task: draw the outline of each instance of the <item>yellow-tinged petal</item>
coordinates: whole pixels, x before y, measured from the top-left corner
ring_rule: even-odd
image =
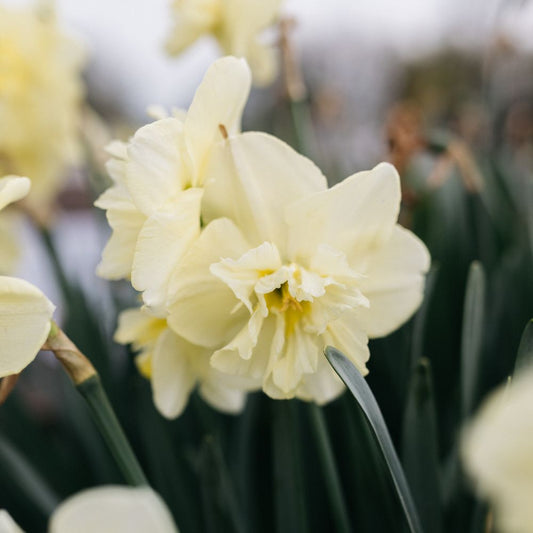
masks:
[[[145,222],[138,236],[136,243],[131,277],[133,288],[143,293],[143,302],[150,307],[159,308],[165,304],[168,292],[168,286],[170,277],[189,247],[200,233],[200,206],[203,190],[199,188],[191,188],[181,193],[169,208],[155,212]]]
[[[400,206],[400,183],[398,174],[394,167],[387,163],[381,163],[373,169],[352,175],[330,189],[306,197],[288,206],[286,210],[285,217],[290,229],[289,248],[291,258],[310,258],[320,244],[327,244],[345,253],[350,264],[371,249],[379,246],[388,240],[396,223]]]
[[[128,158],[126,165],[125,176],[127,187],[134,203],[141,212],[149,216],[172,200],[184,189],[190,185],[187,179],[183,147],[183,125],[181,121],[175,118],[168,118],[146,125],[138,130],[127,146]]]
[[[209,357],[205,349],[192,345],[177,335],[172,330],[166,329],[159,338],[154,349],[152,361],[152,376],[151,380],[154,400],[155,405],[163,416],[171,419],[179,416],[183,411],[187,403],[190,394],[196,384],[197,377],[191,366],[190,358],[199,357]]]
[[[7,512],[6,510],[0,509],[0,533],[24,533],[22,529],[18,526]]]
[[[153,491],[146,487],[107,486],[85,490],[65,500],[54,512],[51,518],[49,528],[49,533],[148,533],[177,533],[178,530],[174,523],[170,513],[162,499]]]
[[[23,280],[15,278],[0,276],[0,377],[18,373],[31,363],[44,343],[49,333],[54,306],[41,291],[31,284]]]
[[[369,301],[369,307],[359,309],[358,316],[358,322],[370,338],[383,336],[392,332],[409,319],[419,306],[423,298],[425,277],[430,265],[430,257],[427,248],[413,233],[397,225],[393,230],[390,240],[380,247],[354,262],[359,266],[358,270],[366,275],[360,282],[361,291]]]
[[[194,174],[199,180],[202,175],[209,154],[214,143],[223,139],[220,128],[221,124],[230,136],[239,132],[242,113],[249,94],[251,82],[251,75],[248,66],[244,60],[233,57],[224,57],[214,62],[207,71],[200,85],[197,90],[188,112],[184,125],[184,132],[187,146],[194,168]],[[197,186],[203,183],[192,183]]]
[[[30,189],[31,184],[29,179],[27,177],[7,176],[0,179],[0,210],[8,205],[21,199],[27,195]]]
[[[210,224],[204,229],[174,273],[170,290],[172,304],[169,307],[168,323],[174,331],[192,343],[197,345],[215,348],[226,344],[241,328],[249,313],[244,306],[236,310],[237,300],[229,287],[208,271],[210,266],[225,257],[238,257],[249,247],[238,229],[229,219],[218,219]]]
[[[465,469],[475,483],[475,487],[483,497],[487,499],[494,512],[495,521],[498,531],[513,533],[531,533],[533,529],[533,459],[533,367],[514,377],[511,383],[503,386],[489,396],[464,432],[462,446],[462,453]]]
[[[266,241],[274,242],[284,256],[287,231],[285,224],[284,215],[287,206],[295,201],[328,188],[326,179],[313,162],[296,152],[285,143],[275,137],[262,133],[250,132],[238,136],[217,147],[213,155],[208,175],[213,177],[206,184],[203,206],[203,214],[206,222],[222,216],[230,218],[240,227],[251,244],[256,246]]]

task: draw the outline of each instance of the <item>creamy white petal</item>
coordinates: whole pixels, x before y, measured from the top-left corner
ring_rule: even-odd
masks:
[[[313,256],[319,245],[327,244],[345,253],[350,264],[370,249],[379,246],[389,238],[397,219],[400,205],[400,183],[397,171],[389,163],[381,163],[372,170],[358,173],[344,180],[330,189],[304,198],[286,207],[285,217],[290,229],[289,247],[291,260],[305,260]]]
[[[170,513],[162,499],[153,491],[146,487],[107,486],[85,490],[67,499],[56,509],[51,518],[49,528],[49,533],[147,533],[178,533]]]
[[[103,194],[95,205],[102,208],[103,204],[108,204],[106,216],[113,231],[102,253],[102,259],[97,268],[97,274],[103,278],[115,280],[125,278],[130,278],[131,274],[137,241],[140,231],[146,220],[146,216],[141,213],[135,206],[117,193],[114,187]],[[112,200],[113,195],[116,201]]]
[[[199,393],[205,401],[215,408],[228,414],[237,414],[241,412],[244,407],[246,399],[246,390],[251,389],[233,376],[226,375],[209,366],[204,375],[199,388]]]
[[[173,330],[193,344],[215,348],[223,346],[233,338],[246,322],[249,313],[244,306],[236,310],[235,307],[238,302],[230,288],[210,272],[210,266],[226,257],[240,257],[249,247],[239,230],[229,219],[218,219],[207,226],[193,244],[173,275],[169,290],[170,300],[168,321]]]
[[[0,179],[0,210],[7,206],[9,204],[18,201],[27,195],[30,189],[31,184],[29,179],[25,177],[13,176],[6,176]]]
[[[318,360],[316,372],[304,375],[295,397],[308,401],[313,401],[319,405],[323,405],[337,398],[345,389],[344,384],[331,367],[324,355],[320,354]]]
[[[23,280],[15,278],[0,276],[0,377],[18,373],[24,369],[35,357],[49,334],[54,306],[41,291],[31,284]]]
[[[181,338],[172,331],[168,329],[162,333],[157,342],[153,353],[152,364],[152,376],[151,381],[155,405],[163,416],[173,419],[179,416],[184,410],[191,392],[195,386],[198,377],[191,366],[190,359],[197,357],[208,357],[206,350],[191,344]]]
[[[191,184],[187,180],[183,146],[183,123],[176,118],[168,118],[146,125],[138,130],[128,145],[128,159],[126,169],[126,179],[128,189],[135,204],[141,212],[149,216],[176,197],[178,193]]]
[[[211,65],[197,90],[188,112],[184,127],[184,131],[188,150],[193,163],[195,176],[200,180],[207,161],[207,157],[214,143],[223,139],[219,126],[223,126],[228,134],[232,135],[239,132],[242,113],[249,94],[251,82],[251,76],[249,68],[244,60],[233,57],[225,57],[216,61]],[[201,185],[198,181],[195,186]]]
[[[361,308],[358,317],[358,321],[370,338],[383,336],[388,334],[396,329],[409,319],[419,306],[423,298],[425,276],[430,266],[430,257],[426,247],[413,233],[397,225],[393,230],[390,240],[372,253],[366,254],[364,270],[366,275],[360,282],[361,291],[369,301],[369,308]]]
[[[124,344],[132,343],[139,347],[156,340],[162,332],[166,326],[166,322],[162,319],[152,315],[144,308],[130,308],[121,312],[118,317],[118,325],[114,335],[114,340],[119,343]]]
[[[363,375],[367,374],[366,362],[368,361],[370,354],[368,346],[368,337],[365,331],[358,323],[358,317],[356,312],[348,312],[330,324],[322,336],[323,349],[328,345],[332,346],[340,350],[357,368]]]
[[[273,272],[281,267],[281,259],[277,248],[271,243],[266,242],[247,252],[242,256],[236,260],[230,258],[226,258],[219,262],[211,265],[210,271],[230,287],[238,299],[244,303],[250,312],[252,312],[252,304],[250,298],[259,279],[268,272]]]
[[[147,306],[157,308],[165,304],[168,294],[168,284],[171,275],[191,244],[200,232],[200,206],[203,190],[196,188],[192,188],[180,193],[170,208],[153,213],[145,222],[140,232],[136,243],[131,277],[133,288],[143,293],[143,300]]]
[[[203,207],[206,222],[222,216],[230,217],[241,228],[252,245],[256,246],[265,241],[274,242],[283,257],[287,231],[284,216],[286,206],[297,200],[327,188],[326,179],[313,162],[296,152],[285,143],[274,137],[263,133],[249,132],[238,136],[217,147],[214,151],[210,166],[209,179],[206,185]]]
[[[0,509],[0,533],[24,533],[22,529],[16,524],[7,511]]]

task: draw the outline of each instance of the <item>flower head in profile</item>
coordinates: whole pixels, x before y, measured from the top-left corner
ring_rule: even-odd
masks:
[[[533,500],[533,369],[516,378],[508,387],[502,387],[490,396],[474,419],[465,431],[463,441],[463,456],[466,469],[474,481],[478,490],[492,505],[499,530],[506,533],[528,533],[533,531],[533,509],[531,504]]]
[[[191,392],[198,386],[199,393],[205,401],[218,410],[228,413],[238,413],[244,405],[245,393],[238,387],[235,379],[222,373],[209,364],[210,351],[204,347],[193,345],[173,332],[167,325],[167,320],[151,316],[147,310],[134,308],[123,311],[119,317],[119,325],[115,335],[115,341],[125,344],[131,343],[134,350],[138,352],[137,365],[141,373],[151,381],[154,402],[159,411],[167,418],[175,418],[183,412]]]
[[[22,279],[0,276],[0,378],[18,373],[26,367],[35,357],[48,336],[51,328],[51,322],[54,306],[39,289]],[[30,179],[23,177],[9,176],[0,179],[0,210],[9,204],[22,198],[28,193],[30,186]]]
[[[143,293],[144,303],[154,309],[162,309],[166,300],[167,286],[172,272],[190,245],[199,235],[201,227],[201,204],[206,182],[206,172],[213,148],[225,136],[239,133],[241,116],[250,88],[250,73],[245,61],[227,57],[215,62],[208,70],[185,117],[171,117],[156,121],[139,129],[128,143],[115,142],[109,148],[112,157],[107,167],[114,183],[96,202],[97,206],[106,210],[113,233],[104,250],[102,261],[98,268],[98,274],[109,279],[131,278],[133,287]]]
[[[72,496],[60,504],[51,516],[48,529],[49,533],[71,533],[75,531],[81,533],[107,532],[112,533],[179,533],[168,509],[160,496],[148,487],[128,487],[111,485],[85,490]],[[0,531],[7,533],[21,533],[22,531],[9,515],[4,511],[0,511]]]
[[[199,38],[205,35],[213,35],[217,40],[223,53],[245,58],[252,69],[255,85],[265,85],[271,83],[276,75],[277,67],[277,60],[274,47],[261,41],[261,32],[274,24],[279,16],[281,0],[173,0],[172,7],[174,26],[167,42],[167,49],[172,55],[177,55]]]
[[[361,372],[365,373],[368,356],[367,338],[386,335],[407,320],[418,307],[422,298],[425,273],[429,266],[429,253],[419,239],[396,223],[400,201],[399,177],[392,165],[382,164],[370,171],[357,173],[329,190],[324,177],[314,164],[274,137],[258,133],[244,133],[218,145],[210,163],[218,171],[204,197],[202,214],[206,227],[172,275],[168,322],[175,332],[190,342],[211,349],[211,365],[221,371],[248,380],[250,386],[260,387],[273,398],[302,398],[324,403],[338,395],[344,388],[321,354],[328,343],[347,353]]]
[[[80,72],[83,56],[78,43],[62,34],[56,24],[53,13],[30,9],[16,9],[0,6],[0,124],[0,174],[16,173],[33,177],[33,192],[27,202],[38,208],[45,206],[55,197],[61,185],[66,166],[77,161],[79,155],[78,136],[79,107],[83,91]]]

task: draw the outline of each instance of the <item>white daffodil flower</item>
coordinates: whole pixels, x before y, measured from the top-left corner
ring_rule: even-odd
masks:
[[[271,83],[277,72],[277,60],[275,48],[261,41],[261,32],[274,25],[279,16],[281,0],[175,0],[171,3],[174,20],[174,27],[167,42],[167,49],[171,55],[177,55],[199,38],[209,34],[215,37],[224,53],[245,58],[251,67],[255,85],[265,85]]]
[[[41,209],[54,199],[62,183],[66,167],[78,161],[80,153],[78,135],[80,116],[80,105],[83,93],[81,74],[83,55],[78,43],[64,35],[57,26],[53,12],[49,10],[45,12],[36,8],[16,8],[0,6],[0,129],[0,174],[15,173],[34,177],[32,196],[26,201],[36,209]]]
[[[162,308],[166,300],[168,282],[173,270],[192,242],[198,237],[201,227],[200,209],[212,147],[227,135],[231,136],[239,132],[242,112],[250,90],[250,72],[244,60],[227,57],[215,62],[208,70],[196,93],[186,116],[183,120],[175,116],[157,121],[141,128],[128,143],[115,142],[109,148],[112,158],[107,167],[115,185],[102,194],[95,205],[106,210],[113,233],[104,250],[98,272],[100,276],[111,279],[130,278],[135,289],[143,292],[144,303],[154,309]]]
[[[411,316],[422,300],[424,280],[430,261],[427,249],[419,239],[396,223],[400,204],[400,182],[395,168],[385,162],[372,170],[353,175],[331,189],[327,188],[325,178],[314,164],[274,137],[258,133],[246,133],[229,139],[218,146],[210,162],[218,170],[204,197],[202,214],[206,227],[172,275],[168,323],[175,332],[190,342],[212,350],[211,364],[222,372],[248,379],[250,386],[260,386],[273,398],[300,398],[325,403],[339,394],[344,388],[321,354],[328,343],[342,350],[364,374],[368,355],[367,338],[386,335],[397,328]]]
[[[507,533],[530,533],[533,529],[533,430],[533,370],[529,370],[508,385],[500,388],[487,399],[474,419],[466,429],[463,438],[463,456],[466,469],[473,479],[480,494],[487,498],[493,509],[498,530]]]
[[[0,378],[18,373],[30,363],[35,357],[49,334],[54,306],[44,295],[41,291],[26,281],[12,277],[0,276]],[[8,176],[0,179],[0,210],[9,204],[21,199],[28,193],[30,186],[30,180],[24,177]]]
[[[69,498],[59,505],[51,517],[48,529],[49,533],[144,533],[178,533],[178,529],[175,524],[169,511],[162,499],[152,490],[147,487],[136,488],[121,486],[106,486],[85,490]],[[22,533],[22,531],[5,511],[0,511],[0,533]]]
[[[198,386],[200,394],[205,401],[220,411],[232,414],[240,412],[244,406],[245,394],[238,386],[235,379],[216,370],[209,363],[210,351],[203,347],[193,345],[177,335],[167,326],[166,320],[151,316],[145,309],[128,309],[120,314],[118,328],[115,334],[115,340],[123,344],[132,344],[134,350],[138,351],[137,364],[141,373],[151,381],[154,403],[162,415],[168,418],[176,418],[183,412],[191,392]]]

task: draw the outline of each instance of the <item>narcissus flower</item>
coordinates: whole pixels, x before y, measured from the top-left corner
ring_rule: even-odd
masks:
[[[303,398],[325,403],[337,395],[344,388],[321,354],[325,346],[330,344],[345,352],[364,374],[368,357],[367,338],[386,335],[407,320],[418,307],[422,298],[425,273],[429,266],[429,254],[420,240],[396,223],[400,201],[399,175],[391,165],[381,164],[371,171],[357,173],[329,190],[324,177],[314,164],[274,137],[258,133],[245,133],[218,144],[212,156],[213,180],[205,192],[202,210],[203,221],[207,225],[174,272],[169,287],[169,323],[175,332],[190,342],[212,350],[211,364],[220,371],[249,380],[250,386],[260,386],[273,398]]]
[[[118,486],[106,486],[85,490],[65,500],[54,512],[51,517],[48,529],[49,533],[71,533],[75,531],[81,533],[143,533],[147,532],[160,533],[178,533],[178,530],[166,505],[156,493],[147,487],[137,488]],[[22,531],[9,516],[5,511],[0,511],[0,531],[7,533],[21,533]]]
[[[163,307],[166,299],[168,281],[177,263],[200,232],[201,224],[200,208],[206,179],[206,172],[213,147],[227,135],[239,133],[241,116],[250,89],[250,72],[244,60],[227,57],[217,61],[210,67],[197,91],[185,118],[172,117],[159,120],[140,129],[128,143],[115,143],[109,148],[112,158],[107,167],[115,184],[99,198],[95,205],[106,210],[113,233],[104,251],[98,274],[109,279],[131,278],[133,287],[142,292],[144,303],[154,309]]]
[[[33,176],[33,193],[27,201],[38,208],[50,202],[58,192],[66,166],[76,161],[79,154],[77,135],[80,102],[83,91],[80,73],[82,55],[79,44],[62,34],[56,25],[53,13],[29,9],[9,9],[0,5],[0,125],[0,174],[14,173]]]
[[[191,392],[198,385],[200,395],[210,404],[218,410],[229,413],[238,413],[244,405],[245,394],[236,386],[235,379],[220,372],[209,364],[210,351],[204,347],[193,345],[173,332],[167,325],[166,320],[151,316],[145,309],[128,309],[119,315],[119,326],[115,335],[115,341],[125,344],[130,343],[138,353],[137,364],[141,373],[151,381],[155,406],[166,418],[175,418],[183,412]]]
[[[488,499],[492,507],[499,530],[506,533],[530,533],[533,529],[533,427],[533,369],[514,379],[508,387],[502,387],[490,396],[465,432],[463,442],[463,455],[466,469],[470,474],[481,494]]]
[[[12,277],[0,276],[0,378],[18,373],[34,359],[49,334],[54,306],[44,295],[41,291],[26,281]],[[18,200],[26,195],[30,187],[29,178],[10,176],[0,179],[0,210],[10,203]]]
[[[209,34],[215,37],[224,53],[245,58],[250,65],[256,85],[265,85],[272,82],[277,72],[277,57],[273,46],[262,42],[261,33],[275,23],[279,16],[281,0],[173,0],[172,5],[174,27],[167,43],[167,49],[172,55],[177,55],[199,38]]]

